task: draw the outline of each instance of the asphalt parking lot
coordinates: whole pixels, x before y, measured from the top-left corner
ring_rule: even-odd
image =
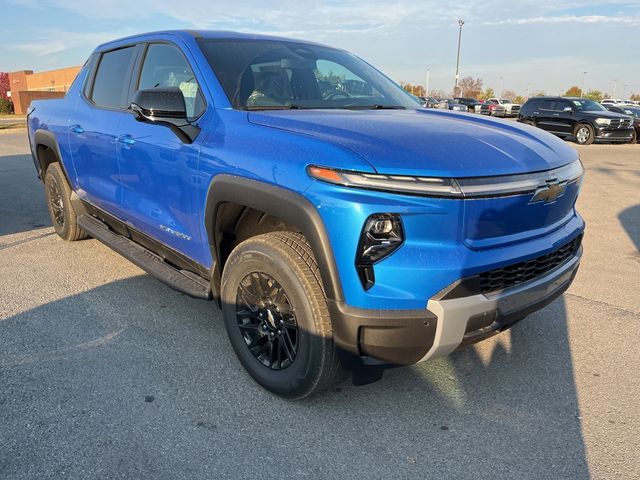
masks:
[[[53,233],[22,129],[0,134],[0,479],[90,478],[512,478],[640,478],[640,217],[640,145],[593,145],[579,149],[588,173],[578,207],[588,223],[583,261],[577,279],[564,297],[497,337],[440,360],[388,372],[380,383],[354,388],[346,378],[332,390],[303,402],[284,401],[260,389],[241,368],[228,342],[220,313],[214,305],[174,292],[95,240],[65,243]]]

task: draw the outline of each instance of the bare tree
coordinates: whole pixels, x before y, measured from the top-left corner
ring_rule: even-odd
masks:
[[[459,82],[458,86],[461,96],[474,98],[478,98],[482,92],[483,88],[483,80],[479,78],[474,79],[474,78],[469,76],[464,78]]]
[[[508,90],[504,90],[501,98],[508,99],[513,101],[517,95],[514,91]]]

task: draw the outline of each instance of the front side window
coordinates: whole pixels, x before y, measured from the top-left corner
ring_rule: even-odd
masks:
[[[580,99],[578,100],[572,100],[572,103],[578,111],[606,111],[606,109],[599,103],[592,100],[586,99]]]
[[[345,51],[314,45],[283,41],[266,40],[218,39],[198,39],[200,46],[234,108],[250,110],[271,109],[323,109],[418,108],[414,100],[398,86],[365,62]]]
[[[130,77],[130,72],[135,59],[136,46],[123,48],[105,53],[101,56],[92,89],[91,100],[98,106],[109,108],[120,109],[126,108],[127,96]]]
[[[179,88],[183,93],[185,100],[187,115],[189,119],[197,118],[205,109],[204,101],[194,74],[187,60],[177,47],[169,44],[150,44],[147,50],[138,85],[138,90],[147,89],[173,87]]]

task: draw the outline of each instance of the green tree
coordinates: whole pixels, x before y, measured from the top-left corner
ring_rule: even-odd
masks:
[[[10,99],[0,97],[0,114],[9,114],[13,113],[13,105]]]
[[[568,89],[565,93],[565,97],[566,96],[580,97],[582,94],[580,87],[576,86],[572,86],[572,87]]]
[[[495,93],[493,89],[494,88],[489,87],[487,88],[486,88],[484,92],[480,95],[480,99],[485,100],[489,99],[490,98],[495,98]]]
[[[526,100],[527,99],[523,96],[521,95],[517,95],[512,99],[514,103],[519,104],[523,104]]]
[[[631,94],[630,99],[631,100],[636,101],[640,101],[640,93],[633,93],[635,94]]]
[[[597,90],[589,90],[584,96],[587,98],[600,102],[604,97],[602,92]]]

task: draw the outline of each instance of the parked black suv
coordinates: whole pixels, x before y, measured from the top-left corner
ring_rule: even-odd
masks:
[[[571,97],[536,97],[528,100],[522,107],[518,116],[518,121],[527,124],[536,126],[564,138],[572,136],[576,143],[584,145],[590,144],[596,141],[603,141],[625,143],[632,141],[634,132],[632,117],[608,111],[600,104],[590,99]]]
[[[457,97],[453,99],[457,101],[457,102],[466,106],[467,106],[469,112],[475,112],[475,107],[478,105],[482,105],[482,102],[478,101],[477,99],[465,97]]]

